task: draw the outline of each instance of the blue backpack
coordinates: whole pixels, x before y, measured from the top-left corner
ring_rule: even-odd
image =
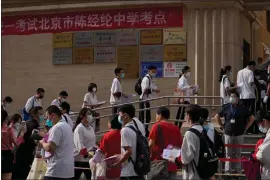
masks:
[[[30,114],[26,110],[25,107],[22,109],[22,114],[23,114],[23,120],[26,121],[30,119]],[[33,108],[34,106],[35,99],[33,100],[32,107],[31,108]],[[34,97],[35,98],[35,97]]]

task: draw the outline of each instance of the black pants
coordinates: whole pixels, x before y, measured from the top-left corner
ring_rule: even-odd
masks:
[[[255,112],[255,99],[243,99],[241,100],[244,105],[248,108],[252,115],[253,114],[254,116]],[[247,133],[255,133],[259,132],[258,125],[254,122],[249,128],[247,131]]]
[[[73,178],[62,178],[54,177],[44,176],[44,179],[42,180],[70,180]]]
[[[86,178],[86,179],[91,180],[91,174],[92,176],[91,172],[89,162],[75,162],[75,167],[88,168],[89,168],[89,170],[85,169],[75,169],[74,172],[74,179],[78,180],[79,179],[80,179],[81,174],[84,173],[84,174]]]
[[[144,111],[140,111],[139,114],[139,118],[142,123],[150,123],[151,119],[151,112],[150,110],[146,110]],[[147,100],[146,102],[141,102],[139,105],[139,109],[141,109],[150,108],[150,104]],[[147,138],[149,134],[148,125],[145,125],[145,130]]]
[[[135,176],[131,176],[129,177],[120,177],[121,180],[144,180],[144,178],[142,177]]]
[[[177,112],[176,119],[177,120],[184,120],[185,118],[185,111],[186,107],[179,107]],[[181,129],[183,122],[175,122],[175,125],[179,127],[179,129]],[[186,101],[185,100],[183,104],[190,104],[190,102]]]
[[[1,173],[12,173],[13,169],[13,164],[14,156],[12,151],[10,150],[1,150],[1,165],[2,163],[1,169]]]

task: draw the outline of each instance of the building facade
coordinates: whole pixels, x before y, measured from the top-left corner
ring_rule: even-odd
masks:
[[[172,95],[178,81],[179,70],[186,64],[191,67],[190,83],[200,85],[200,95],[207,96],[219,96],[219,85],[218,81],[220,69],[226,65],[231,65],[233,69],[232,81],[236,80],[237,71],[244,67],[249,60],[265,59],[265,52],[270,46],[270,35],[266,28],[266,11],[250,11],[239,1],[217,1],[213,0],[203,1],[142,1],[86,2],[76,1],[77,4],[60,4],[62,1],[32,1],[23,5],[17,1],[17,7],[7,2],[3,4],[2,25],[2,84],[3,96],[10,95],[14,100],[13,111],[21,108],[38,87],[43,87],[47,93],[43,103],[46,108],[61,90],[66,90],[70,95],[69,100],[73,110],[77,111],[81,106],[89,83],[94,81],[98,86],[98,96],[100,100],[109,100],[111,83],[114,76],[114,68],[121,67],[125,69],[127,77],[123,82],[123,88],[125,93],[134,93],[134,86],[137,78],[144,73],[146,67],[151,64],[158,65],[160,78],[155,79],[161,91],[160,96]],[[213,103],[212,99],[198,102],[206,104]],[[98,23],[94,18],[99,16]],[[219,104],[219,99],[214,103]]]

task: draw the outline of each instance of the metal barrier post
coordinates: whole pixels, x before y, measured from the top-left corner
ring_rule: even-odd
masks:
[[[223,162],[219,161],[218,166],[218,171],[221,175],[222,171],[222,163]],[[218,179],[222,179],[220,178],[223,176],[219,175]]]
[[[213,106],[209,105],[209,113],[210,119],[209,117],[210,124],[212,120],[212,107]]]

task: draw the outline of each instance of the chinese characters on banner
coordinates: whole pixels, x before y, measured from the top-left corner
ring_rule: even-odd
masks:
[[[178,6],[179,7],[164,7],[142,8],[123,9],[105,10],[86,12],[69,12],[53,14],[27,15],[2,16],[2,35],[25,35],[41,33],[55,33],[75,31],[111,29],[123,29],[128,28],[132,29],[137,28],[155,28],[178,27],[183,27],[183,8]]]
[[[141,33],[141,45],[149,45],[162,44],[162,30],[160,29],[156,30],[142,30]]]
[[[163,61],[163,45],[148,45],[146,46],[141,46],[140,55],[140,61],[148,61],[146,62],[151,61],[153,62],[158,61]]]
[[[95,47],[94,50],[94,61],[95,63],[106,62],[115,62],[115,47]]]
[[[72,33],[56,33],[58,34],[53,34],[53,47],[56,48],[67,48],[72,47]]]
[[[87,48],[74,48],[73,51],[73,64],[90,64],[94,62],[94,48],[90,47],[85,47]]]
[[[181,28],[182,29],[177,28],[179,29],[164,29],[163,34],[163,44],[186,44],[186,32],[185,30]]]
[[[163,73],[164,77],[179,77],[179,75],[182,71],[183,67],[187,65],[187,62],[164,62],[164,71]]]
[[[187,52],[186,45],[164,45],[164,61],[168,62],[171,61],[186,61],[187,56]]]

